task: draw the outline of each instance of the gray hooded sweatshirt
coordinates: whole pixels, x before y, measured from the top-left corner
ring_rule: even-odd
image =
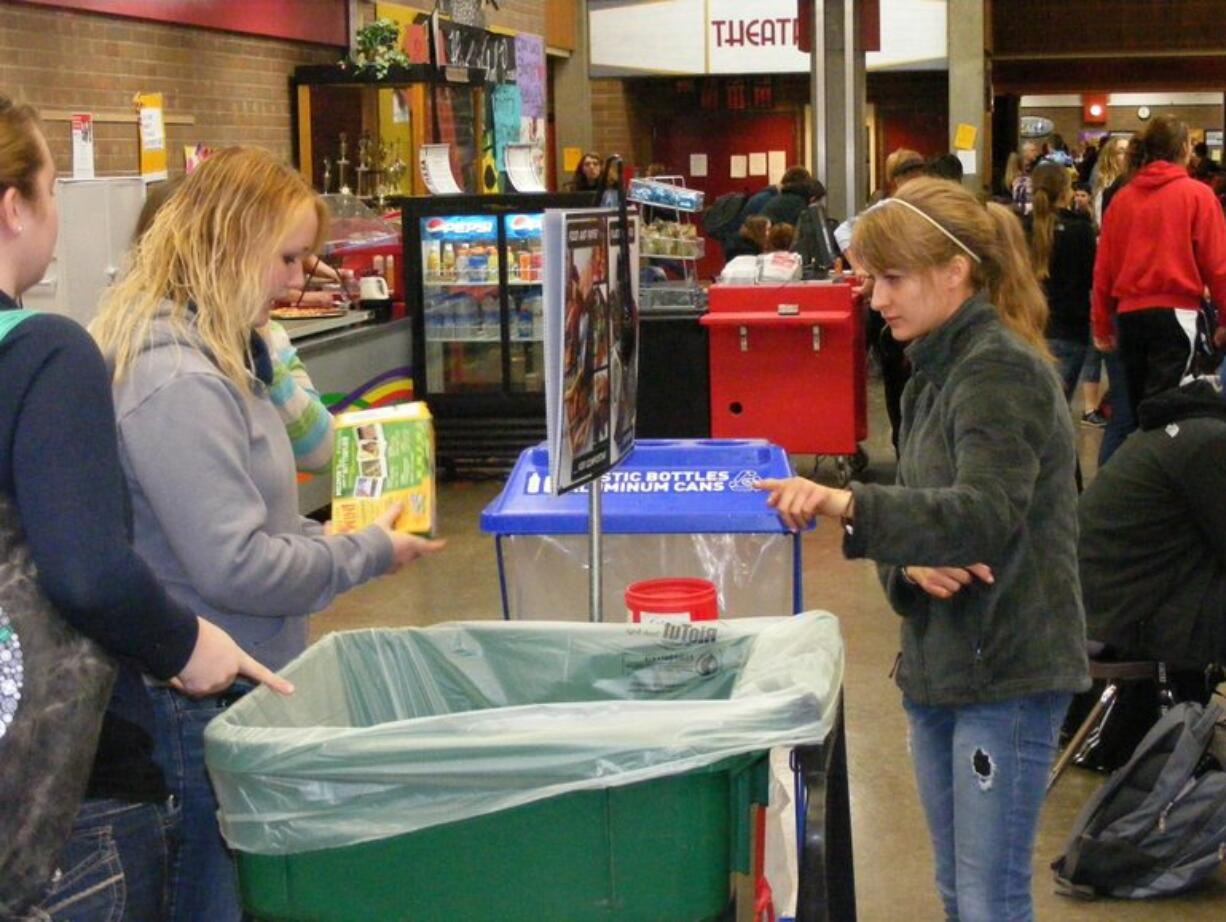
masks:
[[[221,374],[191,331],[176,333],[164,316],[156,325],[150,344],[114,389],[121,460],[132,499],[135,546],[176,601],[230,633],[249,654],[276,670],[305,649],[308,637],[307,616],[328,606],[337,595],[387,571],[394,561],[391,540],[375,526],[344,536],[325,536],[320,525],[299,515],[294,456],[286,430],[263,385],[255,381],[255,395],[244,392]]]

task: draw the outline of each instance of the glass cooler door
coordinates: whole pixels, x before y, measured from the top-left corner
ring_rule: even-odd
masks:
[[[472,214],[420,217],[421,258],[427,392],[431,394],[453,394],[499,392],[503,387],[503,352],[497,216]]]
[[[509,339],[510,356],[508,390],[514,393],[544,393],[544,354],[542,242],[542,213],[503,215],[506,246],[506,266]]]

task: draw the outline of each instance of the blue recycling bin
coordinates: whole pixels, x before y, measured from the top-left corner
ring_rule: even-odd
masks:
[[[802,610],[800,535],[787,531],[754,484],[758,479],[786,477],[793,473],[785,450],[764,440],[639,440],[631,456],[603,478],[602,495],[604,545],[602,579],[604,620],[625,621],[624,589],[632,582],[659,577],[697,577],[711,580],[718,587],[721,617],[783,616]],[[588,497],[585,489],[558,497],[550,494],[547,447],[543,443],[522,452],[501,493],[481,514],[481,529],[494,535],[505,619],[585,620],[588,612]]]

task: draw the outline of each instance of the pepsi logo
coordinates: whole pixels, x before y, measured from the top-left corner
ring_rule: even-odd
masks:
[[[447,223],[445,219],[440,217],[435,217],[426,220],[424,228],[427,233],[437,233],[442,232],[445,228]]]
[[[524,230],[530,228],[533,223],[529,217],[525,215],[516,215],[511,221],[511,230]]]

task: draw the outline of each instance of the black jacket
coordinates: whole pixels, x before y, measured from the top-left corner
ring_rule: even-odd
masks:
[[[1108,643],[1122,656],[1163,659],[1174,668],[1197,668],[1226,655],[1226,401],[1209,383],[1199,381],[1145,400],[1140,407],[1140,430],[1128,438],[1081,497],[1078,557],[1090,638]]]
[[[1068,209],[1061,209],[1056,215],[1049,269],[1050,274],[1043,284],[1050,311],[1047,329],[1048,338],[1084,343],[1090,340],[1090,304],[1096,248],[1094,227],[1088,217]],[[1033,216],[1027,215],[1024,220],[1027,234],[1032,234]]]
[[[781,187],[780,194],[767,201],[760,213],[774,224],[787,223],[795,227],[801,214],[808,205],[811,194],[811,187],[807,184],[789,184]]]
[[[909,700],[927,706],[961,706],[1054,691],[1077,692],[1088,687],[1084,621],[1076,568],[1075,440],[1071,418],[1052,364],[1004,328],[991,304],[979,297],[968,300],[951,319],[907,347],[914,371],[903,395],[897,486],[854,483],[854,524],[843,545],[846,556],[875,559],[892,607],[902,616],[902,654],[896,680]],[[984,562],[994,571],[995,583],[974,582],[947,600],[936,599],[905,580],[900,571],[906,565],[963,566]]]

